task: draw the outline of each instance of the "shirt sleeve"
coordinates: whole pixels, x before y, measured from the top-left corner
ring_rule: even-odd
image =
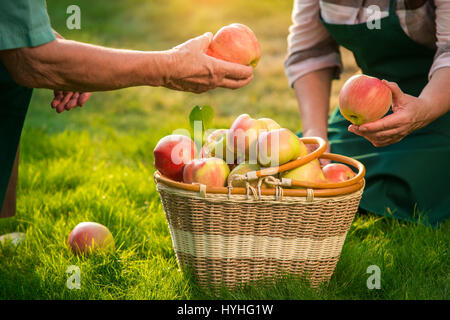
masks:
[[[47,12],[45,0],[0,0],[0,50],[12,49],[26,47],[33,47],[41,45],[54,40],[55,36],[51,27],[49,18]]]
[[[429,78],[431,78],[433,74],[437,69],[445,67],[450,67],[450,1],[446,0],[435,0],[436,12],[435,10],[436,33],[437,43],[436,41],[437,50],[432,66],[429,73]]]
[[[292,15],[292,19],[293,23],[289,29],[288,44],[288,56],[285,62],[285,70],[291,86],[297,79],[306,74],[314,71],[330,67],[334,67],[335,71],[334,78],[338,78],[342,70],[342,63],[338,45],[319,20],[319,0],[295,0]]]

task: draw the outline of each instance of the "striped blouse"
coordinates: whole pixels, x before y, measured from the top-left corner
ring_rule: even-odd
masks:
[[[378,19],[389,15],[389,0],[294,0],[294,6],[292,14],[293,25],[289,29],[290,33],[288,37],[288,56],[285,62],[285,69],[291,86],[300,77],[310,72],[329,67],[335,67],[335,77],[338,78],[342,68],[342,63],[337,43],[332,38],[319,19],[319,10],[325,22],[336,24],[357,24],[371,21],[374,17],[373,5],[377,5],[380,10],[375,14]],[[425,46],[437,49],[432,66],[429,72],[429,77],[438,69],[444,67],[450,67],[450,0],[397,0],[396,10],[402,29],[411,39]]]

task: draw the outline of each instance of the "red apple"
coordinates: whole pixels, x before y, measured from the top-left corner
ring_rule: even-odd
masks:
[[[281,128],[261,133],[258,138],[258,161],[260,165],[269,167],[282,165],[299,157],[307,154],[307,149],[303,142],[291,131],[285,128]]]
[[[252,30],[248,27],[242,24],[234,23],[220,29],[215,35],[206,53],[211,56],[222,60],[256,67],[261,55],[261,51],[260,46],[256,37]]]
[[[200,157],[204,158],[211,157],[217,157],[222,159],[226,159],[226,152],[227,148],[226,147],[227,129],[218,129],[211,132],[206,139],[204,145],[201,150]]]
[[[156,146],[154,150],[154,157],[155,161],[154,164],[157,170],[163,175],[171,179],[178,181],[182,181],[183,175],[183,169],[186,163],[187,163],[194,158],[197,152],[194,142],[188,137],[181,135],[170,135],[161,139]]]
[[[183,181],[186,183],[196,183],[203,184],[207,186],[218,187],[224,187],[226,184],[227,178],[230,172],[229,168],[225,161],[221,159],[212,157],[213,158],[208,158],[194,159],[185,165],[183,173]]]
[[[348,180],[352,178],[356,175],[354,171],[351,168],[344,164],[336,163],[332,163],[325,165],[322,169],[322,170],[327,180],[331,182],[339,182]]]
[[[279,129],[281,129],[281,127],[277,122],[272,119],[268,118],[261,118],[257,120],[259,120],[265,122],[268,131]]]
[[[365,75],[354,75],[346,81],[339,94],[339,106],[342,116],[354,124],[359,125],[377,120],[383,117],[388,112],[392,102],[392,94],[390,89],[379,79]]]
[[[114,239],[111,233],[107,227],[98,223],[92,222],[82,222],[77,225],[71,232],[68,238],[68,243],[74,253],[79,254],[86,254],[96,250],[114,250]]]
[[[238,163],[248,160],[253,163],[257,163],[257,141],[259,134],[268,130],[266,122],[259,119],[257,120],[252,118],[247,114],[242,114],[236,118],[228,132],[227,145],[228,150],[235,155]]]
[[[323,183],[328,182],[325,177],[323,172],[321,169],[319,159],[315,159],[301,166],[285,172],[280,173],[280,178],[286,178],[294,180],[310,182]]]

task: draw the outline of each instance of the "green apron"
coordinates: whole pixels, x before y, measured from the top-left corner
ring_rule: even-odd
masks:
[[[14,82],[4,65],[0,61],[0,211],[3,205],[4,200],[14,163],[23,126],[24,121],[31,98],[32,93],[32,89],[21,86]],[[55,36],[51,27],[44,0],[34,0],[32,1],[26,0],[0,1],[0,50],[16,49],[17,48],[38,46],[54,40]]]
[[[430,225],[436,225],[450,217],[450,197],[447,185],[447,181],[450,176],[449,160],[450,156],[450,112],[429,125],[412,133],[399,142],[389,146],[376,148],[369,141],[348,131],[349,122],[342,117],[337,107],[329,122],[329,139],[332,152],[353,157],[361,161],[366,167],[366,187],[360,204],[361,208],[370,212],[409,221],[418,221]],[[435,51],[415,42],[404,33],[395,10],[396,0],[390,0],[389,16],[379,20],[381,29],[369,29],[365,23],[353,25],[335,24],[326,23],[320,18],[326,29],[339,44],[353,52],[356,61],[364,74],[396,82],[405,93],[418,96],[428,81],[428,73],[432,64]]]

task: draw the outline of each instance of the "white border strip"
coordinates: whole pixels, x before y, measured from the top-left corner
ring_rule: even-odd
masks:
[[[284,239],[275,237],[240,235],[228,236],[204,234],[196,234],[178,229],[170,228],[174,250],[197,257],[208,258],[234,259],[243,258],[269,258],[281,260],[320,260],[332,258],[339,256],[347,234],[341,236],[331,237],[320,240],[305,238]]]

